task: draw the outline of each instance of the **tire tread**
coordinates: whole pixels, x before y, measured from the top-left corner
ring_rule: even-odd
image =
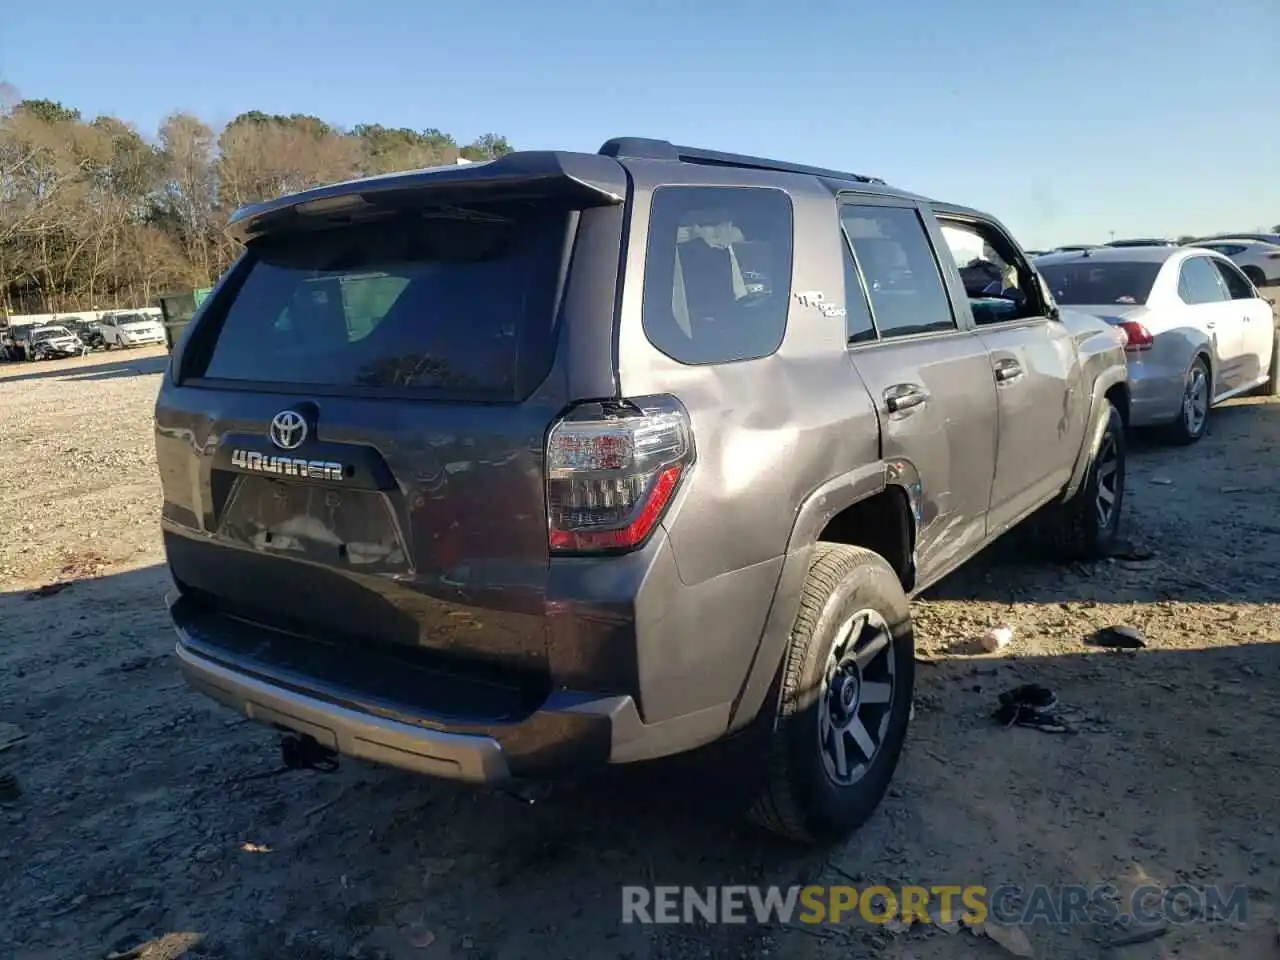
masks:
[[[871,550],[862,547],[819,542],[802,591],[799,609],[791,633],[779,694],[777,722],[780,727],[800,709],[797,695],[816,629],[828,597],[851,571],[865,564],[882,565],[892,574],[888,562]],[[776,734],[770,741],[767,754],[765,788],[748,810],[748,817],[767,830],[799,842],[810,843],[817,839],[807,825],[794,785],[789,749]]]

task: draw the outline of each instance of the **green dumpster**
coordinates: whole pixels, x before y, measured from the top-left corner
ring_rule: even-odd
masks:
[[[159,298],[158,305],[162,312],[167,347],[170,351],[185,327],[191,320],[195,312],[212,291],[212,286],[187,292],[170,294]]]

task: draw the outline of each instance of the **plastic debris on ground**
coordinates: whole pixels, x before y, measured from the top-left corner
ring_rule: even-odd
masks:
[[[997,652],[1009,646],[1013,640],[1013,630],[1009,625],[1001,624],[987,630],[978,640],[983,650],[989,653]]]

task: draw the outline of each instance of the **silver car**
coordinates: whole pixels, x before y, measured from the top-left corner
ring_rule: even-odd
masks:
[[[1272,394],[1276,389],[1275,375],[1276,331],[1270,304],[1261,298],[1251,280],[1226,256],[1205,248],[1155,246],[1101,249],[1045,255],[1034,262],[1060,304],[1095,314],[1125,330],[1132,397],[1131,425],[1163,427],[1175,443],[1192,444],[1202,436],[1210,406],[1265,385]]]

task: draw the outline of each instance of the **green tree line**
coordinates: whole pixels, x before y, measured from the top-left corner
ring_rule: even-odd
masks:
[[[346,131],[308,114],[276,115],[253,111],[242,113],[219,131],[192,114],[176,113],[166,118],[151,141],[129,124],[111,115],[86,120],[79,111],[54,101],[26,99],[0,110],[0,315],[150,305],[163,293],[208,285],[232,262],[238,250],[221,230],[235,208],[303,188],[353,177],[498,156],[512,150],[505,137],[490,133],[462,146],[440,129],[415,130],[363,123]]]

